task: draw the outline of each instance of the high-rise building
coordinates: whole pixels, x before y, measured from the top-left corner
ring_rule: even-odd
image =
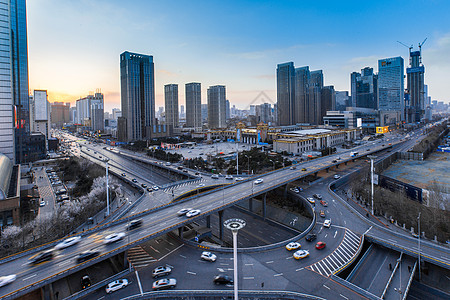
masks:
[[[77,118],[75,123],[80,124],[84,126],[88,129],[94,131],[103,130],[101,125],[98,124],[105,122],[103,121],[104,115],[103,106],[104,100],[104,96],[101,92],[97,92],[93,95],[89,95],[83,98],[78,99],[76,102]],[[95,119],[96,125],[93,124],[93,113],[94,111],[97,115],[101,111],[102,116],[96,115]]]
[[[184,105],[180,105],[180,118],[181,118],[185,119],[186,115],[185,117],[185,107]]]
[[[377,82],[378,109],[382,111],[394,110],[400,112],[403,117],[404,115],[404,62],[402,57],[395,57],[393,58],[380,59],[378,62],[378,84]]]
[[[118,108],[113,108],[112,111],[112,119],[117,120],[122,114],[121,115],[121,110]]]
[[[99,101],[97,102],[93,102],[90,107],[91,128],[92,131],[97,132],[103,132],[104,130],[104,110],[103,101]]]
[[[322,124],[322,98],[321,94],[323,86],[323,73],[321,69],[316,71],[310,71],[310,78],[308,100],[307,116],[308,116],[307,122],[311,124]]]
[[[373,68],[367,67],[363,69],[362,68],[361,73],[355,72],[351,73],[351,94],[352,100],[354,107],[359,107],[366,108],[377,109],[377,75],[374,75]]]
[[[171,126],[175,128],[179,127],[179,123],[178,100],[178,85],[176,84],[168,84],[164,86],[165,102],[165,124]]]
[[[307,123],[309,119],[308,117],[309,97],[308,98],[309,92],[309,85],[311,80],[309,66],[295,68],[295,115],[294,117],[295,123]]]
[[[202,122],[204,122],[208,120],[208,104],[201,104],[201,112]]]
[[[208,125],[210,129],[219,128],[226,128],[226,90],[225,86],[221,85],[217,85],[215,86],[210,86],[207,91],[208,113]]]
[[[77,113],[76,106],[72,107],[70,107],[70,121],[72,124],[76,124],[77,120]]]
[[[257,105],[255,109],[256,111],[256,119],[257,123],[263,122],[264,123],[268,124],[273,121],[272,114],[272,109],[271,104],[267,103],[262,103],[264,104]]]
[[[50,105],[48,101],[47,90],[34,90],[33,100],[33,106],[32,110],[34,111],[34,121],[33,128],[34,132],[40,132],[45,136],[45,140],[49,140],[47,139],[50,138],[51,120],[50,111]],[[47,146],[47,141],[46,144]]]
[[[1,54],[0,68],[2,71],[0,77],[0,85],[1,89],[0,98],[0,152],[4,154],[16,163],[23,163],[29,161],[28,145],[30,132],[29,98],[28,91],[28,64],[26,10],[26,0],[0,0],[0,18],[2,21],[0,25],[0,56]]]
[[[194,83],[187,83],[185,87],[186,119],[186,126],[189,128],[201,128],[202,124],[202,115],[201,92],[201,84],[193,82]]]
[[[348,91],[336,91],[336,110],[339,111],[345,111],[347,106],[352,106]]]
[[[228,100],[226,100],[226,120],[230,119],[230,101]]]
[[[70,103],[56,102],[55,102],[51,104],[51,120],[52,126],[54,123],[54,126],[58,128],[62,128],[65,123],[69,123],[70,121]]]
[[[123,121],[118,122],[118,135],[127,141],[144,140],[147,136],[147,129],[151,129],[151,126],[155,124],[155,100],[154,67],[153,56],[133,53],[127,51],[120,54],[121,92],[121,108]]]
[[[419,51],[410,51],[410,67],[406,68],[407,76],[407,88],[409,96],[409,106],[406,110],[406,118],[407,122],[419,122],[424,115],[425,111],[425,94],[424,75],[425,69],[422,63],[421,50],[421,46]]]
[[[327,111],[334,111],[336,108],[336,93],[334,87],[335,86],[326,86],[322,88],[321,93],[321,114],[319,122],[322,125],[323,117],[326,116]]]
[[[295,71],[293,62],[287,62],[289,63],[277,64],[277,103],[278,121],[278,125],[291,125],[295,124],[295,86]]]

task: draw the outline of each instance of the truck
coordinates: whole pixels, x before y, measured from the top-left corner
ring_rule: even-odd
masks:
[[[354,157],[358,155],[358,152],[351,152],[350,155],[352,157]]]

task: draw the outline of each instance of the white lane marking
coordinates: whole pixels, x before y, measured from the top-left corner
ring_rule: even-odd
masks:
[[[245,266],[253,266],[253,263],[246,263]]]
[[[141,296],[143,295],[143,291],[140,279],[138,273],[138,271],[135,271],[135,272],[137,279],[140,292]]]
[[[169,252],[163,256],[157,261],[159,261],[163,259],[169,255],[176,251],[183,246],[185,245],[183,244],[179,246],[173,250]]]
[[[275,262],[273,261],[270,261],[266,262],[266,264],[269,264]]]
[[[250,280],[255,278],[253,277],[243,277],[243,279],[247,279]]]
[[[346,225],[346,220],[344,220],[344,224]]]
[[[335,231],[334,238],[336,238],[337,232],[338,231]]]
[[[38,275],[36,274],[38,273],[34,274],[23,279],[23,281],[30,279]]]
[[[340,295],[340,296],[347,300],[350,299],[345,296],[341,294]]]
[[[69,260],[62,262],[57,265],[60,266],[67,264],[71,262],[72,261]]]
[[[221,272],[225,272],[225,270],[221,268],[217,268],[218,271]]]
[[[183,258],[188,258],[186,256],[179,254],[179,256]]]
[[[196,275],[196,273],[195,272],[187,271],[188,274]]]
[[[300,268],[298,269],[294,270],[297,272],[303,270],[305,268]]]
[[[326,238],[328,234],[325,234],[324,238]]]
[[[329,290],[331,289],[327,286],[325,285],[324,285],[322,286],[326,288]]]
[[[274,277],[281,276],[284,274],[282,273],[278,273],[280,274],[275,274]]]
[[[397,243],[397,241],[392,239],[387,239],[392,242]]]
[[[226,263],[220,263],[220,265],[228,266],[230,264]]]

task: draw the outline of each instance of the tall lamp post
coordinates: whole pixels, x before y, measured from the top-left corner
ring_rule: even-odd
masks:
[[[105,158],[104,163],[105,161],[106,167],[106,189],[107,205],[107,216],[111,215],[110,214],[109,197],[109,187],[108,170],[108,163],[109,159]]]
[[[234,300],[238,300],[238,276],[237,255],[237,237],[238,231],[244,227],[245,227],[246,223],[244,220],[235,218],[233,219],[229,219],[224,222],[224,226],[232,231],[233,239],[233,250],[234,272]]]
[[[374,160],[376,157],[377,156],[370,155],[366,156],[370,159],[371,165],[371,205],[372,210],[371,212],[373,216],[374,214],[374,165],[373,167]]]

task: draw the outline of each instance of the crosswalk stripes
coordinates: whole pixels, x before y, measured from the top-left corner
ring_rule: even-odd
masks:
[[[157,261],[154,257],[150,256],[141,246],[137,246],[128,250],[128,261],[132,264],[134,268],[142,268],[147,266],[151,263]]]
[[[345,233],[344,238],[337,249],[332,253],[320,261],[313,264],[307,267],[306,268],[318,273],[324,276],[329,276],[336,270],[340,268],[349,262],[354,256],[357,252],[361,242],[361,238],[350,230],[345,229]]]

